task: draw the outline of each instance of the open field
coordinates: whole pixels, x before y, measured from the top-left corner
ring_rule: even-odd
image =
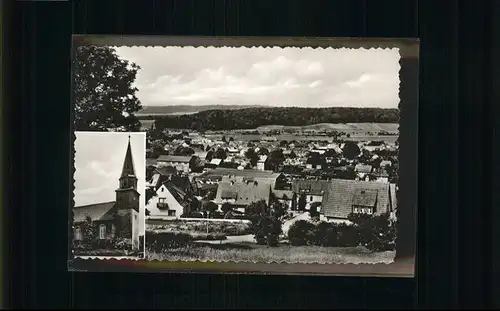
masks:
[[[292,126],[274,125],[262,126],[257,128],[258,131],[281,130],[314,130],[319,131],[330,130],[349,132],[374,132],[385,131],[391,133],[398,133],[399,123],[332,123],[320,123],[318,124],[309,125],[303,126]]]
[[[272,135],[278,141],[286,140],[287,141],[327,141],[332,142],[335,140],[333,138],[325,136],[302,135],[284,134],[278,135]],[[227,131],[225,134],[208,134],[204,136],[210,139],[218,140],[222,139],[222,136],[228,136],[232,138],[237,141],[260,141],[265,135],[260,135],[252,134],[244,135],[244,134]],[[397,141],[398,135],[364,135],[352,135],[348,138],[346,137],[342,137],[343,140],[358,141],[384,141],[393,143]]]
[[[214,244],[194,243],[187,246],[179,248],[169,249],[161,253],[156,253],[148,251],[146,254],[148,260],[187,261],[199,260],[208,261],[233,261],[262,262],[280,262],[284,261],[288,262],[309,263],[321,262],[350,263],[391,263],[395,255],[394,251],[375,253],[370,252],[364,248],[360,247],[347,247],[343,248],[311,246],[297,246],[281,245],[277,247],[271,247],[247,243],[229,244]]]

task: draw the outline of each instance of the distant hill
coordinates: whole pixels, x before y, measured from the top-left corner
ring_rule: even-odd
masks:
[[[261,126],[256,129],[258,131],[281,130],[293,129],[298,130],[315,130],[319,131],[326,130],[342,131],[347,132],[356,132],[361,131],[380,132],[397,133],[399,129],[399,123],[346,123],[348,124],[340,123],[319,123],[321,124],[316,124],[301,126],[294,126],[272,125]]]
[[[295,127],[312,126],[316,127],[333,126],[328,124],[335,124],[335,130],[343,130],[338,127],[345,127],[349,128],[349,123],[398,123],[399,119],[399,113],[398,109],[365,108],[308,108],[256,107],[252,108],[215,110],[207,110],[192,114],[176,115],[157,116],[155,124],[157,129],[169,128],[190,129],[202,131],[211,130],[254,129],[265,126],[286,126]],[[374,131],[381,126],[373,126]]]
[[[255,107],[255,105],[206,105],[202,106],[182,105],[176,106],[145,106],[139,111],[135,115],[138,117],[149,116],[170,115],[174,115],[191,114],[209,110],[226,110],[250,108]]]

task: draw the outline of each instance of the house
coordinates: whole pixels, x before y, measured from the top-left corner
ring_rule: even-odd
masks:
[[[328,180],[294,180],[292,183],[292,190],[295,195],[296,193],[297,199],[303,195],[306,197],[306,209],[308,209],[312,203],[317,202],[322,202],[324,194],[328,187]]]
[[[157,166],[157,159],[151,158],[146,158],[146,165],[149,166]]]
[[[119,179],[119,187],[115,191],[116,200],[112,202],[106,202],[82,206],[73,207],[73,233],[74,239],[77,243],[85,238],[84,225],[89,216],[93,224],[97,225],[98,230],[97,238],[101,240],[111,240],[118,236],[122,237],[130,246],[134,250],[139,250],[139,209],[140,195],[137,189],[137,180],[132,154],[132,150],[129,137],[129,140],[121,173]]]
[[[289,190],[281,190],[273,189],[272,192],[278,200],[281,203],[285,204],[289,210],[292,207],[293,191]]]
[[[330,221],[347,220],[349,214],[354,213],[364,213],[374,215],[382,214],[387,212],[391,213],[395,211],[396,207],[394,202],[390,184],[388,183],[364,181],[359,181],[335,179],[330,181],[323,197],[321,215],[325,220]]]
[[[354,169],[358,180],[369,180],[369,176],[368,175],[372,172],[373,168],[372,165],[360,164],[362,163],[358,164],[357,164]]]
[[[387,183],[389,179],[389,175],[386,170],[385,168],[381,167],[380,168],[374,169],[372,173],[371,172],[372,179],[376,180],[375,181]]]
[[[207,168],[214,169],[216,168],[221,164],[222,160],[223,159],[216,158],[212,158],[210,162],[206,163],[205,166]]]
[[[160,217],[179,218],[183,214],[189,212],[189,209],[191,201],[189,196],[172,181],[168,180],[159,187],[156,192],[156,196],[152,197],[146,206],[146,208],[149,212],[151,217]]]
[[[392,166],[392,162],[388,160],[384,160],[380,162],[380,166],[381,168],[385,168],[387,166]]]
[[[258,181],[262,181],[267,182],[271,184],[274,190],[276,183],[284,178],[284,175],[280,173],[276,173],[272,171],[264,170],[265,171],[260,170],[250,169],[241,170],[229,168],[223,168],[219,167],[209,171],[196,178],[199,180],[211,181],[218,182],[222,180],[223,176],[229,176],[251,178]]]
[[[158,157],[157,161],[157,165],[160,166],[171,166],[175,167],[178,171],[185,172],[189,172],[189,165],[191,158],[191,156],[178,156],[166,155],[162,155]]]
[[[216,197],[214,202],[221,208],[224,203],[229,203],[233,205],[235,209],[241,212],[244,212],[246,207],[252,203],[264,200],[268,205],[271,191],[271,184],[269,181],[261,180],[257,180],[252,178],[237,176],[224,176],[218,186]]]
[[[264,171],[265,169],[265,164],[268,158],[266,155],[262,155],[258,157],[260,158],[259,159],[256,166],[257,170],[259,170]]]

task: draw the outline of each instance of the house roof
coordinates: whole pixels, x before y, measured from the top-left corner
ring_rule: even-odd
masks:
[[[241,177],[235,178],[231,178],[224,176],[218,186],[217,190],[216,199],[215,201],[220,203],[224,199],[235,199],[235,205],[247,205],[262,200],[269,201],[271,183],[260,180],[256,181],[245,180]]]
[[[326,180],[295,180],[292,182],[292,186],[293,192],[298,193],[304,193],[312,195],[323,195],[326,190],[327,190],[329,182]]]
[[[361,181],[334,179],[329,182],[327,190],[323,196],[322,207],[322,211],[326,217],[342,218],[346,219],[348,215],[352,212],[352,206],[356,203],[371,203],[374,198],[374,194],[376,191],[376,204],[374,204],[376,208],[375,214],[379,214],[390,211],[394,208],[391,203],[389,183]]]
[[[355,190],[352,205],[367,207],[374,207],[377,201],[378,191],[374,189],[364,189],[360,188]]]
[[[384,168],[377,168],[379,169],[374,169],[372,173],[374,176],[381,177],[387,177],[390,175],[386,172],[388,171]]]
[[[355,166],[355,170],[358,172],[363,173],[370,173],[372,169],[372,166],[370,165],[362,164],[358,164]]]
[[[186,176],[172,175],[171,178],[171,182],[177,187],[184,192],[188,192],[193,190],[193,186],[190,181],[188,177]]]
[[[135,169],[132,154],[130,139],[129,135],[129,139],[125,157],[123,164],[121,175],[120,177],[136,176],[135,175]]]
[[[150,158],[146,158],[146,165],[149,166],[156,166],[157,164],[157,159]]]
[[[92,221],[97,221],[112,220],[114,211],[115,203],[117,202],[113,201],[111,202],[107,202],[88,205],[76,207],[73,208],[73,222],[76,223],[85,221],[87,215],[91,217]]]
[[[287,198],[291,200],[293,197],[293,191],[289,190],[272,190],[272,191],[277,198],[280,199],[281,199],[286,195]]]
[[[219,165],[221,163],[222,159],[217,158],[213,158],[210,162],[210,164],[217,165]]]
[[[249,177],[258,178],[262,178],[275,179],[281,175],[280,173],[275,173],[272,171],[264,170],[260,170],[250,169],[242,170],[227,168],[216,168],[204,174],[204,177],[211,177],[232,176]]]
[[[157,160],[159,162],[172,162],[189,163],[192,157],[190,156],[183,156],[165,155],[160,155]]]
[[[178,171],[172,166],[162,166],[157,168],[156,167],[156,171],[161,175],[165,176],[169,176],[176,173]]]

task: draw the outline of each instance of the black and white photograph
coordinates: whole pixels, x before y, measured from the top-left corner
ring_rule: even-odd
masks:
[[[184,262],[312,264],[389,264],[395,261],[399,209],[397,192],[399,188],[400,48],[321,48],[299,47],[150,46],[101,44],[80,44],[74,50],[75,131],[99,133],[145,133],[144,170],[135,174],[145,191],[140,197],[144,210],[144,258],[149,261]],[[111,202],[114,198],[102,199],[94,193],[102,180],[97,176],[85,191],[92,198],[81,205]],[[126,153],[119,148],[98,147],[91,141],[92,150],[101,155],[108,152],[120,162]],[[120,173],[117,167],[109,177],[117,183]]]
[[[144,258],[144,248],[145,223],[144,214],[145,180],[145,146],[146,140],[145,133],[105,132],[75,132],[76,137],[75,142],[74,203],[72,225],[73,236],[72,243],[72,250],[73,256],[81,258]]]

